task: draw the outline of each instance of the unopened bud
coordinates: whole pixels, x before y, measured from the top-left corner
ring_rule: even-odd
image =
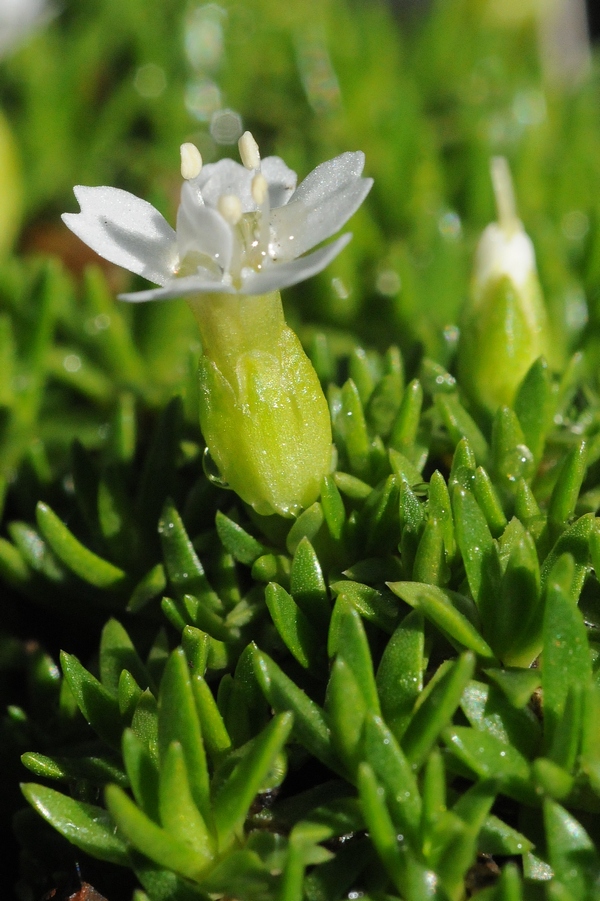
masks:
[[[491,160],[491,171],[499,220],[487,226],[482,235],[477,250],[470,294],[463,311],[458,356],[460,382],[475,404],[492,412],[500,406],[512,404],[518,386],[535,360],[541,356],[548,356],[550,349],[548,321],[538,277],[533,245],[517,215],[511,176],[506,159],[497,156]]]

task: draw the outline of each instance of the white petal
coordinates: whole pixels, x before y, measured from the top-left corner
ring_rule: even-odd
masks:
[[[287,205],[271,212],[270,222],[275,234],[273,245],[275,256],[285,261],[301,255],[338,231],[356,211],[368,193],[373,183],[372,179],[365,179],[352,176],[351,180],[343,184],[335,190],[321,199],[318,204],[307,206],[305,201],[297,200],[298,190]]]
[[[204,203],[216,209],[219,198],[225,194],[233,194],[239,197],[244,212],[257,210],[251,192],[251,182],[254,173],[233,160],[227,158],[215,163],[204,166],[198,178],[191,183],[201,191]]]
[[[351,233],[346,233],[335,241],[306,256],[294,260],[290,262],[266,266],[263,272],[250,274],[244,280],[239,293],[255,295],[291,286],[316,274],[322,270],[335,258],[351,239]]]
[[[118,295],[119,299],[130,302],[142,302],[158,300],[167,300],[180,298],[199,293],[237,293],[234,288],[217,279],[211,279],[209,275],[205,277],[194,275],[171,280],[165,287],[149,290]]]
[[[151,204],[123,190],[110,187],[92,187],[76,186],[74,192],[82,211],[77,214],[63,214],[63,221],[72,231],[95,251],[109,261],[140,275],[157,284],[163,285],[172,278],[178,259],[175,233],[163,217]]]
[[[181,261],[187,252],[194,251],[208,255],[226,272],[229,268],[232,254],[233,238],[231,228],[217,211],[207,206],[199,204],[193,187],[187,182],[182,186],[181,201],[177,216],[177,242]]]
[[[293,194],[296,187],[297,177],[295,172],[289,168],[281,158],[276,156],[270,156],[262,160],[261,167],[261,171],[269,184],[269,200],[271,208],[280,207],[287,203]]]
[[[345,153],[333,159],[318,165],[302,182],[290,200],[300,200],[308,206],[319,204],[330,194],[340,188],[347,183],[359,178],[363,170],[365,160],[364,153],[359,151]]]

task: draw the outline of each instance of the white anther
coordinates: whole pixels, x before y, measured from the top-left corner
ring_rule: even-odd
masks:
[[[200,174],[202,167],[202,157],[199,150],[194,144],[188,142],[182,144],[180,148],[181,162],[181,175],[184,180],[188,180],[196,178]]]
[[[268,183],[264,175],[259,172],[252,178],[251,189],[252,196],[255,202],[259,207],[263,205],[268,195]]]
[[[217,208],[219,212],[230,225],[236,225],[240,220],[242,216],[242,205],[240,199],[237,195],[229,194],[225,194],[220,197],[217,204]]]
[[[261,160],[258,145],[250,131],[245,131],[239,139],[238,144],[239,151],[242,162],[245,168],[249,170],[259,169]]]

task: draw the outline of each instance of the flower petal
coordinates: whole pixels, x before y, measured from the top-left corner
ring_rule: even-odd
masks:
[[[362,151],[344,153],[317,166],[302,182],[292,197],[291,201],[300,200],[308,206],[320,204],[330,195],[348,183],[360,177],[364,167],[365,157]]]
[[[180,260],[189,252],[205,254],[213,259],[226,272],[229,268],[232,254],[233,238],[231,227],[216,210],[199,203],[196,190],[187,182],[182,186],[181,201],[177,216],[177,241]]]
[[[252,295],[261,294],[291,286],[316,274],[325,268],[341,251],[351,239],[351,233],[346,233],[333,242],[306,256],[284,263],[273,263],[265,267],[263,272],[253,272],[243,279],[243,283],[239,293]]]
[[[178,260],[176,234],[164,218],[152,205],[130,193],[117,188],[76,186],[74,192],[82,211],[77,214],[64,214],[62,218],[66,225],[82,240],[100,255],[109,261],[140,275],[161,286],[171,279]]]
[[[244,212],[253,211],[257,208],[252,196],[251,187],[253,172],[231,159],[226,158],[215,163],[204,166],[197,178],[191,183],[200,190],[204,203],[215,209],[221,195],[233,194],[239,197]]]
[[[285,205],[293,194],[296,187],[297,180],[297,176],[295,172],[289,168],[281,158],[276,156],[270,156],[262,160],[261,165],[261,171],[267,180],[269,187],[269,201],[271,209]]]
[[[193,275],[171,280],[165,287],[136,292],[126,293],[118,295],[119,300],[131,302],[143,302],[157,300],[167,300],[180,298],[199,293],[221,293],[232,294],[239,293],[232,287],[217,279],[212,279],[208,273],[206,276],[198,275]]]
[[[275,258],[284,261],[298,257],[338,231],[356,211],[368,193],[373,183],[372,179],[365,179],[352,176],[351,180],[341,185],[317,202],[307,206],[306,201],[295,199],[300,191],[296,191],[290,202],[285,206],[272,211],[270,220],[275,234],[275,239],[272,243],[272,251]]]

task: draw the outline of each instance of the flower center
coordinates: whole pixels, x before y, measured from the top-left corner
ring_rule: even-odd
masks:
[[[231,284],[239,290],[245,277],[253,272],[260,272],[270,255],[270,214],[269,185],[261,170],[261,158],[257,143],[251,133],[247,130],[238,141],[240,157],[245,169],[253,173],[250,184],[251,198],[257,209],[245,210],[241,198],[235,193],[224,193],[220,195],[216,204],[216,209],[231,229],[234,244],[228,271],[224,271],[216,257],[199,250],[188,250],[182,259],[177,275],[181,277],[194,274],[200,270]],[[184,180],[193,181],[198,178],[202,169],[201,155],[193,144],[182,144],[181,149],[181,173]],[[205,202],[198,187],[197,199],[201,205]]]

